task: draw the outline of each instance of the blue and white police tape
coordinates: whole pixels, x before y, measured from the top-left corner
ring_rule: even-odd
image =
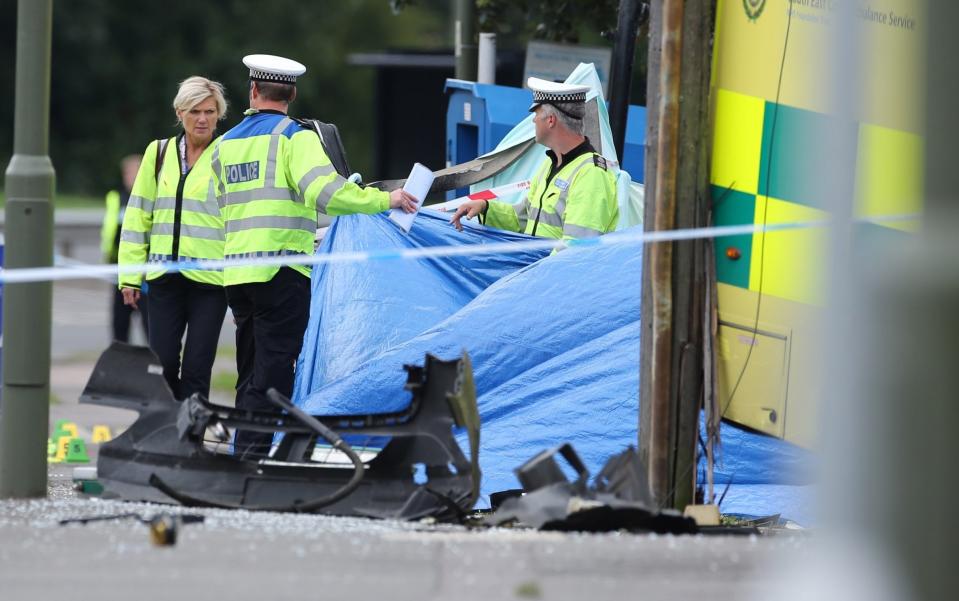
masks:
[[[0,283],[7,284],[47,281],[104,278],[114,279],[121,274],[143,273],[161,271],[175,272],[187,270],[219,271],[226,267],[310,265],[397,260],[417,260],[447,257],[494,254],[506,254],[538,249],[547,250],[598,245],[632,245],[714,238],[801,229],[823,228],[829,226],[830,220],[815,221],[767,224],[751,224],[659,231],[627,233],[571,240],[544,239],[540,238],[521,241],[417,248],[391,249],[307,255],[293,255],[198,261],[191,260],[171,261],[132,265],[100,265],[80,264],[58,267],[40,267],[9,269],[0,269]],[[885,223],[918,220],[919,216],[910,214],[858,219],[857,223]]]

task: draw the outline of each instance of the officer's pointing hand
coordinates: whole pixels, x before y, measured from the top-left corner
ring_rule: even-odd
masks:
[[[462,231],[462,225],[460,221],[464,215],[470,220],[485,209],[487,205],[487,201],[483,200],[471,200],[465,202],[457,208],[456,213],[450,218],[450,223],[454,225],[458,231]]]
[[[407,213],[411,213],[416,211],[419,203],[417,199],[403,189],[395,189],[390,194],[390,208],[398,208]]]

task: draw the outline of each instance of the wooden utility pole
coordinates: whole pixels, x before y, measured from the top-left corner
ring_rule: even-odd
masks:
[[[682,508],[694,500],[696,447],[699,411],[703,392],[704,299],[706,288],[706,246],[711,240],[653,244],[645,248],[643,274],[639,446],[649,473],[651,493],[660,506]],[[700,227],[708,222],[709,199],[708,178],[708,106],[714,0],[654,0],[651,4],[647,93],[646,192],[645,223],[647,232]]]

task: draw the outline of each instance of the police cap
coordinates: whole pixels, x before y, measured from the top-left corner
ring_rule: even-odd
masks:
[[[530,113],[541,104],[549,104],[554,106],[562,112],[575,119],[583,119],[585,115],[585,105],[586,95],[589,90],[589,86],[553,82],[530,76],[527,81],[527,85],[533,93],[533,103],[529,109]]]
[[[264,54],[245,55],[243,62],[250,70],[250,80],[260,81],[295,84],[297,77],[305,73],[307,67],[296,61],[282,57]]]

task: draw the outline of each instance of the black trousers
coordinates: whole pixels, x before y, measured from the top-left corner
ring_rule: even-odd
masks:
[[[266,398],[266,391],[272,387],[288,398],[292,395],[295,363],[301,349],[308,321],[311,295],[309,278],[290,268],[283,266],[269,282],[226,286],[227,297],[236,322],[237,362],[238,373],[236,407],[240,409],[276,411],[276,407]],[[268,454],[273,434],[238,430],[235,441],[235,454],[243,456],[264,456]]]
[[[165,378],[177,399],[187,398],[195,392],[209,398],[211,374],[219,336],[227,306],[226,296],[222,287],[198,283],[177,273],[171,273],[149,282],[150,308],[149,315],[150,319],[149,332],[150,346],[160,359]],[[186,332],[185,344],[181,344],[184,338]]]
[[[135,310],[131,307],[124,304],[122,294],[118,288],[114,287],[112,298],[112,339],[124,342],[129,342],[130,329],[134,314],[138,312],[145,336],[149,341],[149,303],[147,294],[142,294],[137,304],[139,308]]]

